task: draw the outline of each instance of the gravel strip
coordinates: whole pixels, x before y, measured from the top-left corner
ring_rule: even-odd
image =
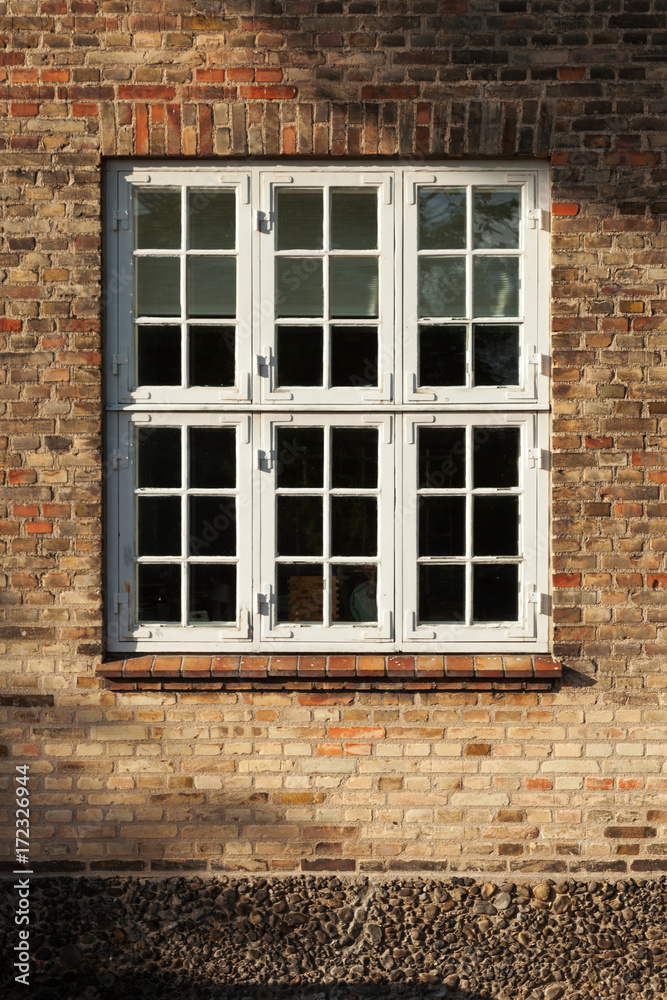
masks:
[[[241,1000],[362,1000],[379,996],[519,1000],[601,1000],[607,998],[662,1000],[667,996],[667,879],[600,882],[483,883],[467,877],[441,881],[403,878],[380,882],[312,876],[238,879],[34,878],[30,882],[32,972],[29,992],[13,984],[12,949],[17,940],[14,916],[16,897],[11,881],[0,883],[0,953],[4,958],[0,980],[4,996],[22,995],[41,1000],[125,1000],[148,997]]]

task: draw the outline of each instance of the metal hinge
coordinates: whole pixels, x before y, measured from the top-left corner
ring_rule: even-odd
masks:
[[[256,611],[258,615],[268,615],[269,613],[270,595],[263,593],[256,593]]]
[[[533,229],[537,226],[542,230],[548,232],[550,231],[550,212],[538,208],[528,210],[527,217]]]
[[[116,449],[111,452],[112,462],[112,467],[115,471],[121,467],[127,467],[129,460],[129,455],[126,453]]]
[[[269,233],[272,228],[272,217],[271,213],[258,210],[256,220],[256,228],[259,233]]]
[[[531,468],[548,469],[549,450],[538,448],[529,448],[527,451],[527,457]]]
[[[256,374],[262,377],[268,378],[270,374],[270,370],[271,360],[270,355],[256,355]]]
[[[117,376],[119,372],[119,366],[128,363],[128,359],[127,355],[120,355],[116,354],[112,356],[112,375]]]
[[[121,605],[127,606],[128,600],[127,594],[115,593],[113,596],[113,615],[120,615]]]
[[[267,452],[258,448],[257,455],[257,469],[260,471],[271,471],[273,460],[273,452]]]
[[[128,229],[129,225],[129,214],[127,210],[116,210],[113,211],[113,222],[112,227],[113,231],[117,231],[119,229]]]

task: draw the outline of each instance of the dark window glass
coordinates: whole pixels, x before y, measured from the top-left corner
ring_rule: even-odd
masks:
[[[276,249],[280,251],[288,250],[323,249],[323,190],[293,190],[281,188],[276,193],[276,208],[277,220]]]
[[[181,486],[181,432],[179,428],[137,427],[137,485],[141,488],[176,488]]]
[[[519,501],[517,496],[478,496],[473,496],[473,555],[478,556],[509,556],[518,554]]]
[[[323,624],[323,571],[321,565],[294,564],[277,564],[277,621],[288,622]]]
[[[474,564],[473,569],[473,620],[477,622],[500,621],[516,621],[518,617],[518,566],[513,564]]]
[[[377,622],[377,568],[372,565],[334,565],[332,567],[332,621],[342,623]]]
[[[466,384],[466,327],[445,325],[426,326],[421,325],[419,335],[419,385],[448,386],[462,386]]]
[[[179,188],[151,189],[135,188],[134,198],[135,244],[137,249],[145,249],[160,250],[181,248],[181,193]]]
[[[180,317],[180,262],[178,257],[135,257],[136,294],[136,317]]]
[[[175,564],[139,564],[137,568],[138,587],[137,618],[138,623],[181,623],[181,573],[180,566]]]
[[[375,190],[353,189],[332,190],[331,197],[331,249],[358,250],[375,249],[377,245],[378,214],[377,209],[377,194]]]
[[[181,554],[181,500],[179,496],[163,497],[150,495],[137,497],[137,553],[141,556],[177,556]]]
[[[419,450],[419,486],[423,488],[444,489],[463,488],[465,484],[465,429],[444,427],[430,428],[420,427],[418,432]]]
[[[284,257],[276,259],[276,285],[275,289],[276,307],[276,315],[280,317],[300,317],[317,318],[323,316],[324,303],[323,272],[322,259],[307,257]]]
[[[278,495],[277,500],[277,547],[278,555],[287,556],[321,556],[323,552],[323,500],[321,496],[290,496]]]
[[[236,316],[236,259],[232,257],[217,257],[195,256],[187,259],[188,289],[188,316],[195,318],[230,318]]]
[[[332,496],[331,501],[331,555],[336,556],[375,556],[377,552],[377,501],[375,497],[349,496]]]
[[[322,487],[324,482],[324,432],[322,428],[314,428],[280,427],[276,433],[276,472],[278,488],[313,488]]]
[[[189,430],[190,444],[190,487],[202,489],[217,489],[234,488],[236,484],[236,433],[234,428],[193,428]]]
[[[278,386],[321,386],[323,382],[323,328],[319,326],[277,326],[277,337],[276,360],[277,364],[276,379]]]
[[[463,623],[465,619],[465,569],[463,565],[453,564],[419,564],[419,610],[418,619],[421,624]]]
[[[331,451],[332,461],[332,488],[342,488],[374,489],[378,484],[378,430],[374,428],[354,428],[341,427],[332,429]]]
[[[465,497],[457,496],[420,496],[419,501],[419,556],[459,556],[465,554]]]
[[[475,386],[488,385],[519,385],[519,327],[515,325],[484,325],[476,324],[473,328],[473,359],[474,381]]]
[[[474,427],[473,432],[473,488],[511,488],[519,485],[520,430],[515,427]]]
[[[236,552],[236,515],[235,498],[227,496],[189,496],[189,554],[195,556],[234,556]]]
[[[189,624],[198,624],[235,622],[237,617],[236,606],[236,566],[232,564],[190,564],[188,569],[189,575]]]
[[[188,196],[189,228],[189,246],[194,249],[235,249],[235,195],[233,191],[208,188],[189,189]]]
[[[519,247],[520,190],[494,190],[475,188],[473,196],[473,245],[475,249],[514,249]]]
[[[434,189],[422,188],[419,192],[418,210],[419,214],[419,250],[466,249],[466,189]]]
[[[377,327],[331,326],[331,385],[335,387],[351,387],[378,386],[378,336]]]
[[[142,325],[137,327],[137,385],[181,385],[181,331],[179,326],[150,326]]]
[[[230,387],[235,384],[235,331],[233,326],[190,326],[188,350],[189,382],[190,386],[211,386]]]

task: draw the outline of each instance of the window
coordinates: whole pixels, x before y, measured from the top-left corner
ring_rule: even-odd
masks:
[[[181,166],[122,162],[109,168],[108,313],[109,648],[118,651],[354,651],[493,652],[547,650],[548,507],[547,246],[541,223],[549,182],[545,167],[445,164],[422,169],[381,165]]]

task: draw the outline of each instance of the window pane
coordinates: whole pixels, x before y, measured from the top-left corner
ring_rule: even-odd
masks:
[[[147,190],[135,187],[134,196],[135,245],[136,249],[181,249],[181,193],[179,188]]]
[[[473,249],[513,249],[519,247],[520,190],[487,190],[478,188],[473,192]]]
[[[419,263],[419,300],[421,317],[457,317],[466,315],[465,259],[461,257],[423,257]]]
[[[421,325],[419,331],[419,385],[447,386],[466,385],[466,326],[427,326]]]
[[[466,249],[466,189],[423,189],[419,189],[419,250]]]
[[[377,501],[376,497],[332,496],[331,501],[331,555],[336,556],[377,556]]]
[[[193,249],[235,249],[235,193],[230,190],[224,191],[207,188],[188,190],[189,246]]]
[[[332,565],[332,621],[344,623],[365,622],[377,622],[377,570],[374,565],[358,566],[349,565]]]
[[[515,257],[476,257],[473,262],[474,268],[474,316],[517,316],[519,312],[519,260]]]
[[[162,497],[152,496],[138,496],[137,501],[137,554],[141,556],[177,556],[181,554],[181,501],[179,496]]]
[[[218,556],[234,556],[236,552],[236,509],[234,497],[224,496],[189,496],[189,503],[188,546],[190,555],[211,557]]]
[[[137,385],[181,385],[181,328],[176,326],[150,326],[142,325],[137,327]]]
[[[135,261],[136,273],[136,316],[180,316],[180,260],[175,257],[136,257]]]
[[[190,486],[194,488],[207,489],[217,489],[234,488],[236,484],[236,433],[234,428],[191,428],[189,432],[190,452]]]
[[[519,504],[519,498],[515,496],[473,496],[473,556],[509,556],[518,554]]]
[[[331,367],[331,385],[335,387],[358,387],[378,385],[378,333],[376,327],[332,326],[330,335]]]
[[[139,624],[162,623],[181,623],[181,573],[180,566],[176,564],[139,564],[137,568],[137,620]]]
[[[378,484],[378,430],[374,428],[344,428],[332,428],[331,454],[332,458],[332,488],[341,488],[374,489]]]
[[[323,382],[323,327],[277,326],[276,369],[277,386],[321,386]]]
[[[473,618],[474,622],[499,621],[516,621],[518,617],[518,566],[511,564],[475,564],[473,568]]]
[[[217,386],[222,387],[233,386],[235,382],[235,330],[233,326],[189,326],[188,352],[189,384],[193,386]]]
[[[323,277],[322,260],[318,258],[300,257],[287,257],[276,259],[276,315],[280,317],[322,317],[324,301],[323,294]]]
[[[141,488],[176,488],[181,486],[181,433],[179,428],[163,428],[137,427],[137,485]]]
[[[323,498],[319,496],[277,496],[277,555],[288,556],[321,556],[323,552]]]
[[[373,249],[377,248],[377,194],[375,190],[344,189],[333,191],[331,197],[331,248],[355,250]]]
[[[302,428],[280,427],[276,433],[276,475],[278,488],[312,488],[322,487],[324,482],[324,432],[322,428]]]
[[[418,619],[420,624],[463,623],[465,619],[465,570],[463,565],[420,564],[419,569],[419,608]]]
[[[293,622],[323,624],[323,571],[321,565],[278,564],[277,569],[277,618],[279,622]]]
[[[331,318],[376,318],[378,314],[378,258],[360,257],[336,257],[330,259],[330,280]]]
[[[236,259],[229,257],[189,257],[188,262],[188,315],[192,317],[234,317],[236,312]]]
[[[476,324],[473,328],[473,364],[475,385],[519,385],[519,327],[515,325],[484,325]]]
[[[461,488],[465,486],[465,428],[449,428],[445,427],[429,428],[420,427],[419,432],[419,487],[424,488]]]
[[[237,617],[236,606],[236,567],[232,564],[190,564],[188,569],[189,575],[189,624],[197,624],[235,622]]]
[[[511,488],[519,485],[520,429],[515,427],[496,428],[488,427],[475,427],[473,431],[473,488]]]
[[[419,556],[457,556],[464,555],[466,546],[465,531],[465,496],[420,496],[419,501]]]
[[[323,193],[321,189],[308,191],[300,190],[292,190],[281,188],[276,191],[276,213],[277,217],[276,234],[276,249],[280,251],[298,249],[323,249]]]

